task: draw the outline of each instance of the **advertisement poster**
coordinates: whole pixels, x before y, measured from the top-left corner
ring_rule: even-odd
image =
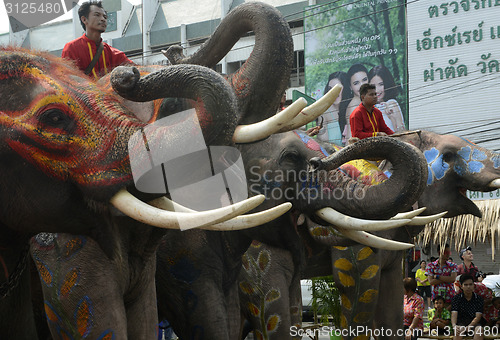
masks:
[[[382,111],[386,124],[394,131],[400,131],[408,128],[407,91],[405,2],[401,0],[365,0],[354,2],[342,0],[323,5],[311,6],[306,9],[304,16],[306,94],[317,99],[337,83],[342,83],[344,90],[332,107],[317,122],[324,125],[318,135],[319,139],[329,141],[336,144],[345,144],[350,137],[349,115],[360,103],[359,89],[362,84],[370,82],[376,85],[378,98],[377,107]]]
[[[498,96],[497,86],[500,79],[500,0],[466,0],[447,2],[439,2],[428,0],[422,0],[414,3],[408,3],[407,9],[408,25],[408,51],[410,128],[431,130],[445,134],[451,133],[469,139],[480,146],[496,151],[500,150],[500,142],[498,138],[500,123],[498,110],[491,107],[491,101]]]

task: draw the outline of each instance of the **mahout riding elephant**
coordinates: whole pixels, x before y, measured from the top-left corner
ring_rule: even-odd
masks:
[[[428,164],[429,174],[425,190],[418,200],[418,207],[427,207],[423,214],[435,214],[447,210],[445,217],[452,217],[462,214],[470,214],[481,217],[481,213],[477,206],[464,195],[467,190],[488,192],[500,187],[500,155],[496,153],[478,146],[467,140],[453,135],[441,135],[426,131],[417,131],[404,134],[395,138],[416,146],[423,152]],[[403,289],[401,281],[401,264],[404,254],[400,251],[379,250],[375,251],[369,247],[359,246],[338,246],[331,248],[331,262],[334,278],[342,295],[342,328],[357,327],[391,330],[394,332],[402,326],[402,301]],[[424,228],[416,226],[410,228],[404,227],[384,232],[386,237],[408,243]],[[337,245],[342,240],[332,234],[330,237],[323,237],[322,241]],[[387,334],[383,338],[394,338]]]
[[[207,68],[193,65],[170,66],[141,78],[136,68],[119,68],[113,71],[111,81],[114,89],[121,97],[136,101],[146,101],[170,97],[191,98],[196,113],[173,121],[169,125],[149,126],[135,117],[115,94],[90,81],[69,63],[46,53],[13,48],[1,48],[0,53],[0,148],[1,165],[0,228],[2,274],[0,318],[0,337],[7,339],[36,339],[29,293],[29,277],[26,269],[28,242],[30,238],[31,253],[42,283],[45,310],[49,327],[54,338],[133,339],[154,339],[157,332],[157,317],[154,278],[156,262],[155,252],[166,228],[178,229],[182,226],[207,228],[211,230],[232,229],[241,219],[237,216],[256,207],[264,198],[259,196],[217,209],[187,214],[160,210],[142,202],[167,194],[165,183],[161,182],[158,191],[140,193],[135,186],[142,179],[133,177],[132,164],[142,171],[156,169],[149,153],[154,147],[187,142],[186,136],[203,138],[206,145],[232,145],[233,135],[241,118],[233,91],[222,77]],[[286,211],[289,207],[281,206],[263,219],[268,220]],[[187,184],[195,169],[184,175]]]
[[[160,317],[168,319],[175,331],[181,338],[234,339],[239,331],[236,278],[241,267],[241,257],[255,237],[282,248],[290,248],[296,243],[300,253],[300,240],[291,226],[295,218],[293,214],[288,214],[275,223],[259,227],[255,234],[242,231],[219,233],[195,230],[183,233],[168,231],[159,248],[157,266],[157,292]],[[276,9],[261,3],[246,3],[239,6],[225,17],[214,34],[193,56],[183,57],[180,48],[171,48],[165,53],[172,63],[193,63],[213,67],[229,50],[239,38],[249,30],[255,31],[256,44],[251,55],[238,72],[227,78],[236,93],[239,105],[249,124],[268,117],[277,110],[281,96],[286,87],[293,58],[292,42],[288,25]],[[312,157],[325,156],[320,146],[303,134],[290,132],[267,138],[253,139],[252,148],[239,147],[244,160],[250,192],[259,192],[267,185],[256,178],[257,174],[250,171],[251,166],[263,167],[267,161],[254,153],[260,149],[268,153],[274,144],[278,145],[277,150],[282,150],[286,157],[277,153],[267,160],[274,166],[269,169],[280,169],[276,165],[277,160],[285,161],[298,174],[308,175],[308,160]],[[423,175],[427,173],[421,156],[413,148],[400,150],[402,144],[390,145],[408,157],[408,162],[415,164],[413,176],[395,176],[382,190],[387,197],[398,198],[398,209],[405,209],[418,196],[424,181]],[[346,193],[351,191],[369,195],[376,194],[370,189],[350,181],[336,170],[342,163],[356,157],[375,157],[376,152],[387,148],[388,140],[379,140],[370,145],[358,144],[358,148],[345,150],[349,155],[337,165],[331,165],[331,175],[338,178],[326,179],[327,170],[315,180],[325,183],[326,187]],[[294,203],[297,209],[313,214],[319,209],[332,205],[341,210],[356,210],[346,208],[347,203],[330,199],[318,200],[311,205],[307,200],[308,192],[317,192],[316,186],[308,188],[306,177],[289,181],[279,180],[289,186],[289,194],[299,196]],[[392,216],[388,210],[381,213],[377,207],[368,207],[355,198],[359,209],[367,210],[366,214],[373,217]],[[304,124],[292,121],[286,128],[298,127]],[[312,115],[304,109],[299,117]],[[247,141],[241,134],[235,141]],[[244,132],[242,127],[235,132]],[[288,149],[297,151],[285,153]],[[291,201],[283,198],[280,202]]]

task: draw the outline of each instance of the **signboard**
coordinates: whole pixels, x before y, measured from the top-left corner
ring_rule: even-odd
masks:
[[[384,114],[385,121],[392,130],[401,130],[408,126],[406,78],[406,41],[405,2],[401,0],[364,0],[353,2],[342,0],[323,5],[306,7],[304,19],[305,35],[305,56],[306,94],[316,99],[320,98],[328,89],[337,83],[342,83],[344,89],[338,101],[323,115],[324,127],[317,137],[337,144],[344,143],[350,136],[349,116],[353,109],[360,103],[359,88],[363,83],[371,82],[376,85],[379,96],[379,107]]]
[[[500,149],[500,140],[497,133],[500,128],[499,114],[496,109],[492,109],[491,102],[498,94],[496,89],[500,76],[500,0],[467,0],[447,2],[437,2],[433,0],[421,0],[416,2],[409,2],[407,7],[408,29],[408,48],[410,128],[431,129],[439,133],[452,133],[469,139],[483,147],[495,150]]]
[[[472,200],[483,200],[496,199],[500,199],[500,189],[497,189],[497,190],[489,192],[468,191],[467,192],[467,198],[471,199]]]

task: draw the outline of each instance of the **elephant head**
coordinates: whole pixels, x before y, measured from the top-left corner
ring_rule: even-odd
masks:
[[[427,161],[429,170],[426,189],[418,201],[420,206],[427,206],[426,213],[431,214],[440,211],[448,211],[447,218],[463,214],[470,214],[481,217],[481,213],[477,206],[466,197],[466,190],[486,192],[500,188],[500,154],[481,147],[463,138],[452,135],[441,135],[427,131],[418,131],[414,133],[402,135],[396,138],[416,146],[423,152]]]
[[[395,329],[400,327],[402,320],[402,301],[391,299],[396,294],[401,297],[402,291],[400,263],[402,258],[401,252],[387,251],[374,252],[370,249],[359,245],[351,245],[346,237],[324,232],[325,236],[314,238],[322,243],[336,246],[331,249],[330,267],[332,266],[334,279],[342,295],[342,327],[352,329],[370,327],[374,321],[378,328]],[[441,135],[427,131],[410,131],[394,137],[416,146],[425,156],[428,168],[428,175],[424,191],[418,199],[418,206],[427,208],[422,214],[432,214],[446,212],[445,218],[464,214],[472,214],[480,217],[481,213],[475,204],[465,196],[466,189],[486,192],[494,190],[500,186],[499,154],[478,146],[468,140],[452,135]],[[420,231],[426,223],[425,216],[419,226],[411,229],[401,228],[384,232],[389,237],[407,242]],[[363,175],[363,168],[350,173],[356,176]],[[330,273],[322,271],[322,276]]]
[[[0,109],[2,173],[6,174],[2,181],[2,222],[11,228],[26,234],[44,230],[53,232],[67,230],[68,221],[72,222],[71,232],[87,233],[95,223],[89,219],[92,210],[100,209],[111,200],[115,204],[122,199],[111,199],[123,188],[131,187],[133,183],[130,162],[131,157],[148,157],[140,154],[141,148],[127,148],[131,136],[144,130],[146,125],[135,118],[131,112],[121,106],[117,98],[104,92],[99,86],[84,79],[67,64],[47,54],[33,54],[24,50],[2,49],[0,57]],[[140,79],[137,72],[128,68],[114,70],[113,85],[123,93],[131,92],[135,100],[149,100],[166,97],[182,96],[194,99],[201,103],[197,111],[204,140],[209,145],[229,145],[237,124],[235,99],[232,91],[225,81],[213,71],[197,66],[180,65],[164,69]],[[164,126],[153,131],[147,136],[151,141],[169,143],[176,139],[187,140],[185,136],[192,133],[192,122],[185,120],[171,126]]]
[[[427,172],[425,160],[417,149],[405,143],[400,143],[390,138],[374,138],[363,140],[339,151],[324,143],[320,143],[301,132],[296,131],[271,136],[267,140],[252,144],[241,145],[240,149],[246,162],[246,168],[250,191],[263,194],[274,203],[288,201],[292,203],[295,210],[306,215],[321,224],[331,224],[346,232],[346,225],[339,224],[346,218],[333,213],[333,210],[352,217],[370,219],[385,219],[409,208],[421,194],[425,187]],[[344,168],[338,168],[344,163],[357,158],[381,159],[385,158],[398,163],[395,168],[399,174],[394,173],[389,179],[378,185],[368,185],[349,176]],[[367,226],[371,222],[365,221],[360,224]]]

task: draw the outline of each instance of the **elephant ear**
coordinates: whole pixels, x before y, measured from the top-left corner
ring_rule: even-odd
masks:
[[[212,68],[227,54],[240,38],[252,31],[255,33],[255,45],[250,56],[237,72],[227,77],[237,96],[239,111],[242,115],[238,120],[240,124],[252,124],[273,116],[276,112],[283,94],[287,87],[293,62],[293,43],[290,29],[288,24],[279,11],[274,7],[258,2],[249,2],[241,5],[232,10],[222,21],[213,34],[201,47],[197,52],[188,57],[183,57],[181,46],[173,46],[164,52],[172,64],[194,64],[206,66]]]

